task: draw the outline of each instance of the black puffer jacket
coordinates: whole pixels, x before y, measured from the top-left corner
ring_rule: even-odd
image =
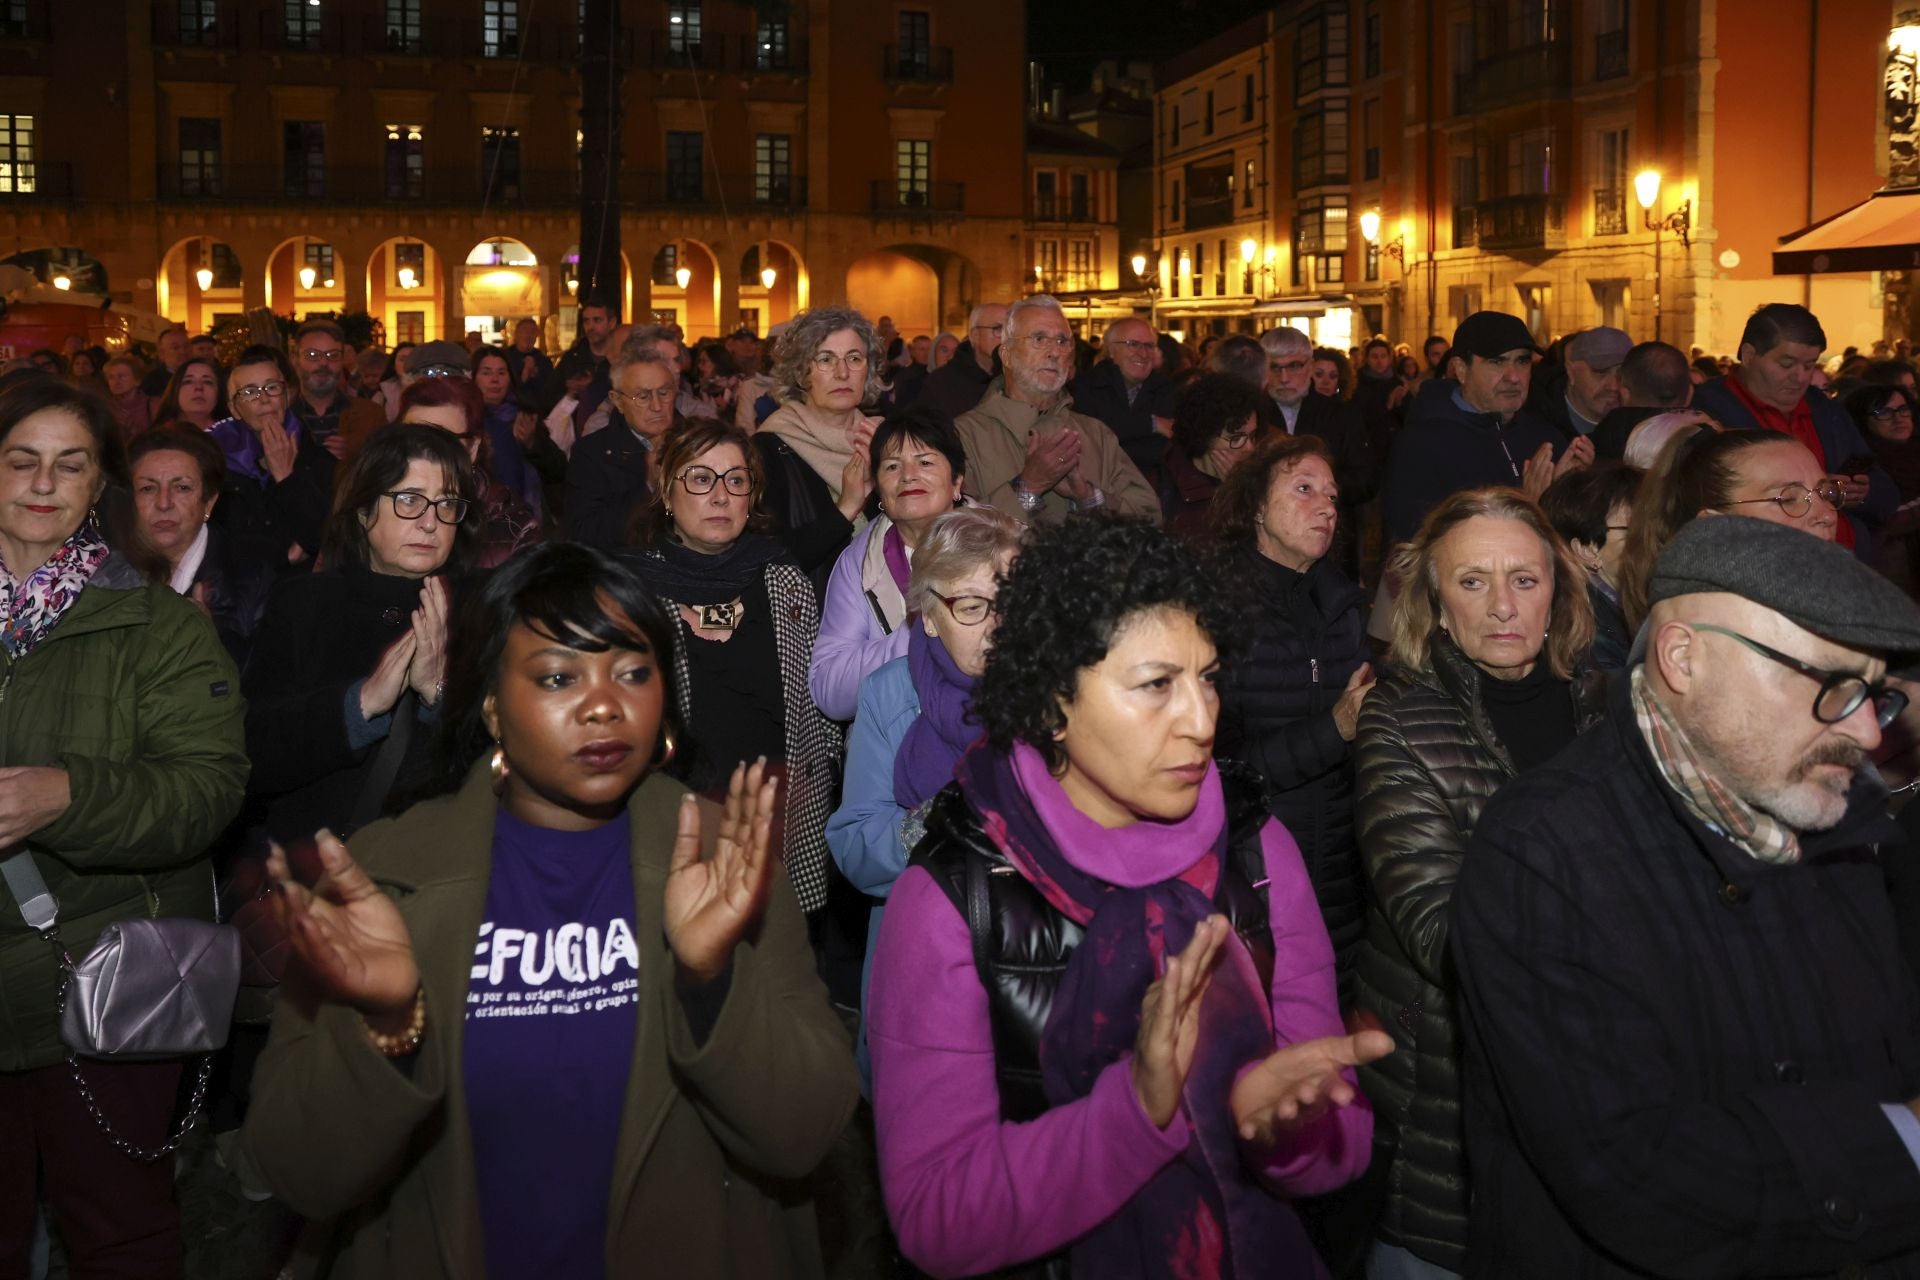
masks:
[[[1358,792],[1356,815],[1361,856],[1371,895],[1355,986],[1358,1003],[1376,1015],[1400,1050],[1359,1071],[1375,1111],[1377,1142],[1394,1144],[1385,1210],[1377,1234],[1432,1263],[1457,1271],[1463,1267],[1468,1205],[1460,1098],[1460,1048],[1452,997],[1456,984],[1449,953],[1449,904],[1468,843],[1483,807],[1516,770],[1493,730],[1479,696],[1481,673],[1451,641],[1440,635],[1432,644],[1432,669],[1412,676],[1400,671],[1384,678],[1362,708],[1355,745]],[[1581,731],[1604,714],[1604,680],[1595,673],[1581,673],[1572,684],[1576,722]]]
[[[1268,809],[1297,841],[1336,954],[1339,993],[1343,1009],[1350,1003],[1353,971],[1366,918],[1365,890],[1353,825],[1353,769],[1351,744],[1340,736],[1331,714],[1350,676],[1369,655],[1362,611],[1366,596],[1326,557],[1301,575],[1249,549],[1232,561],[1231,577],[1248,591],[1256,622],[1250,645],[1223,682],[1216,755],[1248,764],[1266,779]]]

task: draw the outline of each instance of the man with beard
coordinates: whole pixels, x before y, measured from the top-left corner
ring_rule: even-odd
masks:
[[[305,435],[340,460],[355,455],[368,436],[385,424],[387,418],[380,405],[354,395],[346,382],[346,346],[343,331],[332,321],[310,320],[299,328],[293,343],[293,360],[299,383],[298,393],[289,407]]]
[[[966,449],[968,492],[1023,521],[1063,518],[1070,513],[1104,507],[1125,514],[1161,518],[1158,498],[1108,427],[1097,419],[1071,412],[1072,398],[1063,392],[1073,369],[1073,334],[1056,299],[1039,294],[1011,305],[1005,315],[1004,343],[998,348],[1004,374],[992,380],[978,405],[954,421]]]
[[[1887,655],[1920,651],[1920,607],[1842,549],[1786,526],[1734,515],[1692,520],[1663,551],[1652,572],[1650,616],[1605,723],[1500,791],[1483,812],[1452,899],[1452,953],[1464,997],[1466,1134],[1473,1194],[1466,1272],[1484,1278],[1920,1274],[1920,1000],[1901,954],[1881,858],[1901,837],[1886,813],[1886,788],[1866,759],[1907,699],[1886,684]]]

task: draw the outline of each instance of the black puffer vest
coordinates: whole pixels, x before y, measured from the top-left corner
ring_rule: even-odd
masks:
[[[948,786],[929,804],[925,832],[909,863],[927,869],[969,926],[976,966],[987,994],[1002,1119],[1011,1123],[1032,1120],[1048,1109],[1041,1082],[1039,1047],[1056,992],[1082,935],[1081,927],[1056,909],[1015,868],[986,834],[979,817],[957,784]],[[1268,818],[1259,777],[1231,765],[1220,766],[1229,830],[1227,858],[1213,899],[1249,949],[1265,989],[1271,989],[1273,958],[1261,831]]]

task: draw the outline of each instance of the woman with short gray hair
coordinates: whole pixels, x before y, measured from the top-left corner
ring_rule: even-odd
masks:
[[[916,550],[905,603],[911,618],[907,653],[881,665],[861,683],[857,711],[850,734],[842,804],[827,822],[827,845],[844,876],[863,893],[883,899],[906,865],[910,843],[902,828],[918,821],[916,811],[952,779],[954,765],[979,732],[969,716],[972,684],[983,669],[994,627],[993,604],[998,581],[1017,554],[1025,530],[1007,514],[985,507],[960,509],[935,518]],[[873,945],[882,919],[882,906],[872,908],[861,988],[863,1006]],[[866,1060],[863,1036],[859,1049],[864,1073]]]
[[[795,562],[812,578],[817,596],[823,596],[834,560],[866,519],[873,488],[867,448],[879,420],[865,411],[884,394],[883,353],[872,324],[852,307],[836,306],[806,309],[792,320],[776,347],[774,379],[781,403],[752,438],[767,479],[765,505]]]

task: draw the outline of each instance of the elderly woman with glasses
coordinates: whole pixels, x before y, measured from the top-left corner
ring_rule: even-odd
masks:
[[[227,395],[235,416],[214,424],[207,434],[221,450],[242,511],[234,513],[252,531],[284,548],[289,562],[300,563],[319,553],[333,491],[337,460],[306,433],[290,408],[295,378],[289,360],[278,348],[257,344],[244,350],[227,376]]]
[[[758,509],[763,486],[760,455],[740,428],[711,419],[689,419],[670,429],[658,444],[660,484],[654,495],[639,548],[626,553],[629,563],[674,618],[676,715],[689,732],[672,760],[672,771],[696,791],[720,797],[735,767],[762,759],[782,782],[780,811],[775,823],[782,859],[803,911],[816,918],[827,896],[825,824],[833,803],[841,741],[838,729],[817,710],[805,685],[820,621],[813,587],[780,543],[766,534],[768,522]]]
[[[282,580],[271,592],[245,672],[248,753],[254,763],[249,792],[265,805],[267,831],[279,841],[309,840],[323,827],[341,836],[381,815],[403,766],[418,767],[430,736],[421,725],[435,718],[442,694],[450,601],[448,581],[469,566],[479,535],[479,489],[466,450],[440,428],[397,424],[374,434],[341,478],[318,572]]]
[[[855,309],[842,306],[805,310],[792,320],[776,347],[774,376],[782,402],[751,440],[766,480],[765,508],[796,564],[813,580],[817,596],[822,599],[835,559],[869,518],[873,479],[868,446],[880,419],[865,412],[884,394],[883,352],[871,323]]]

